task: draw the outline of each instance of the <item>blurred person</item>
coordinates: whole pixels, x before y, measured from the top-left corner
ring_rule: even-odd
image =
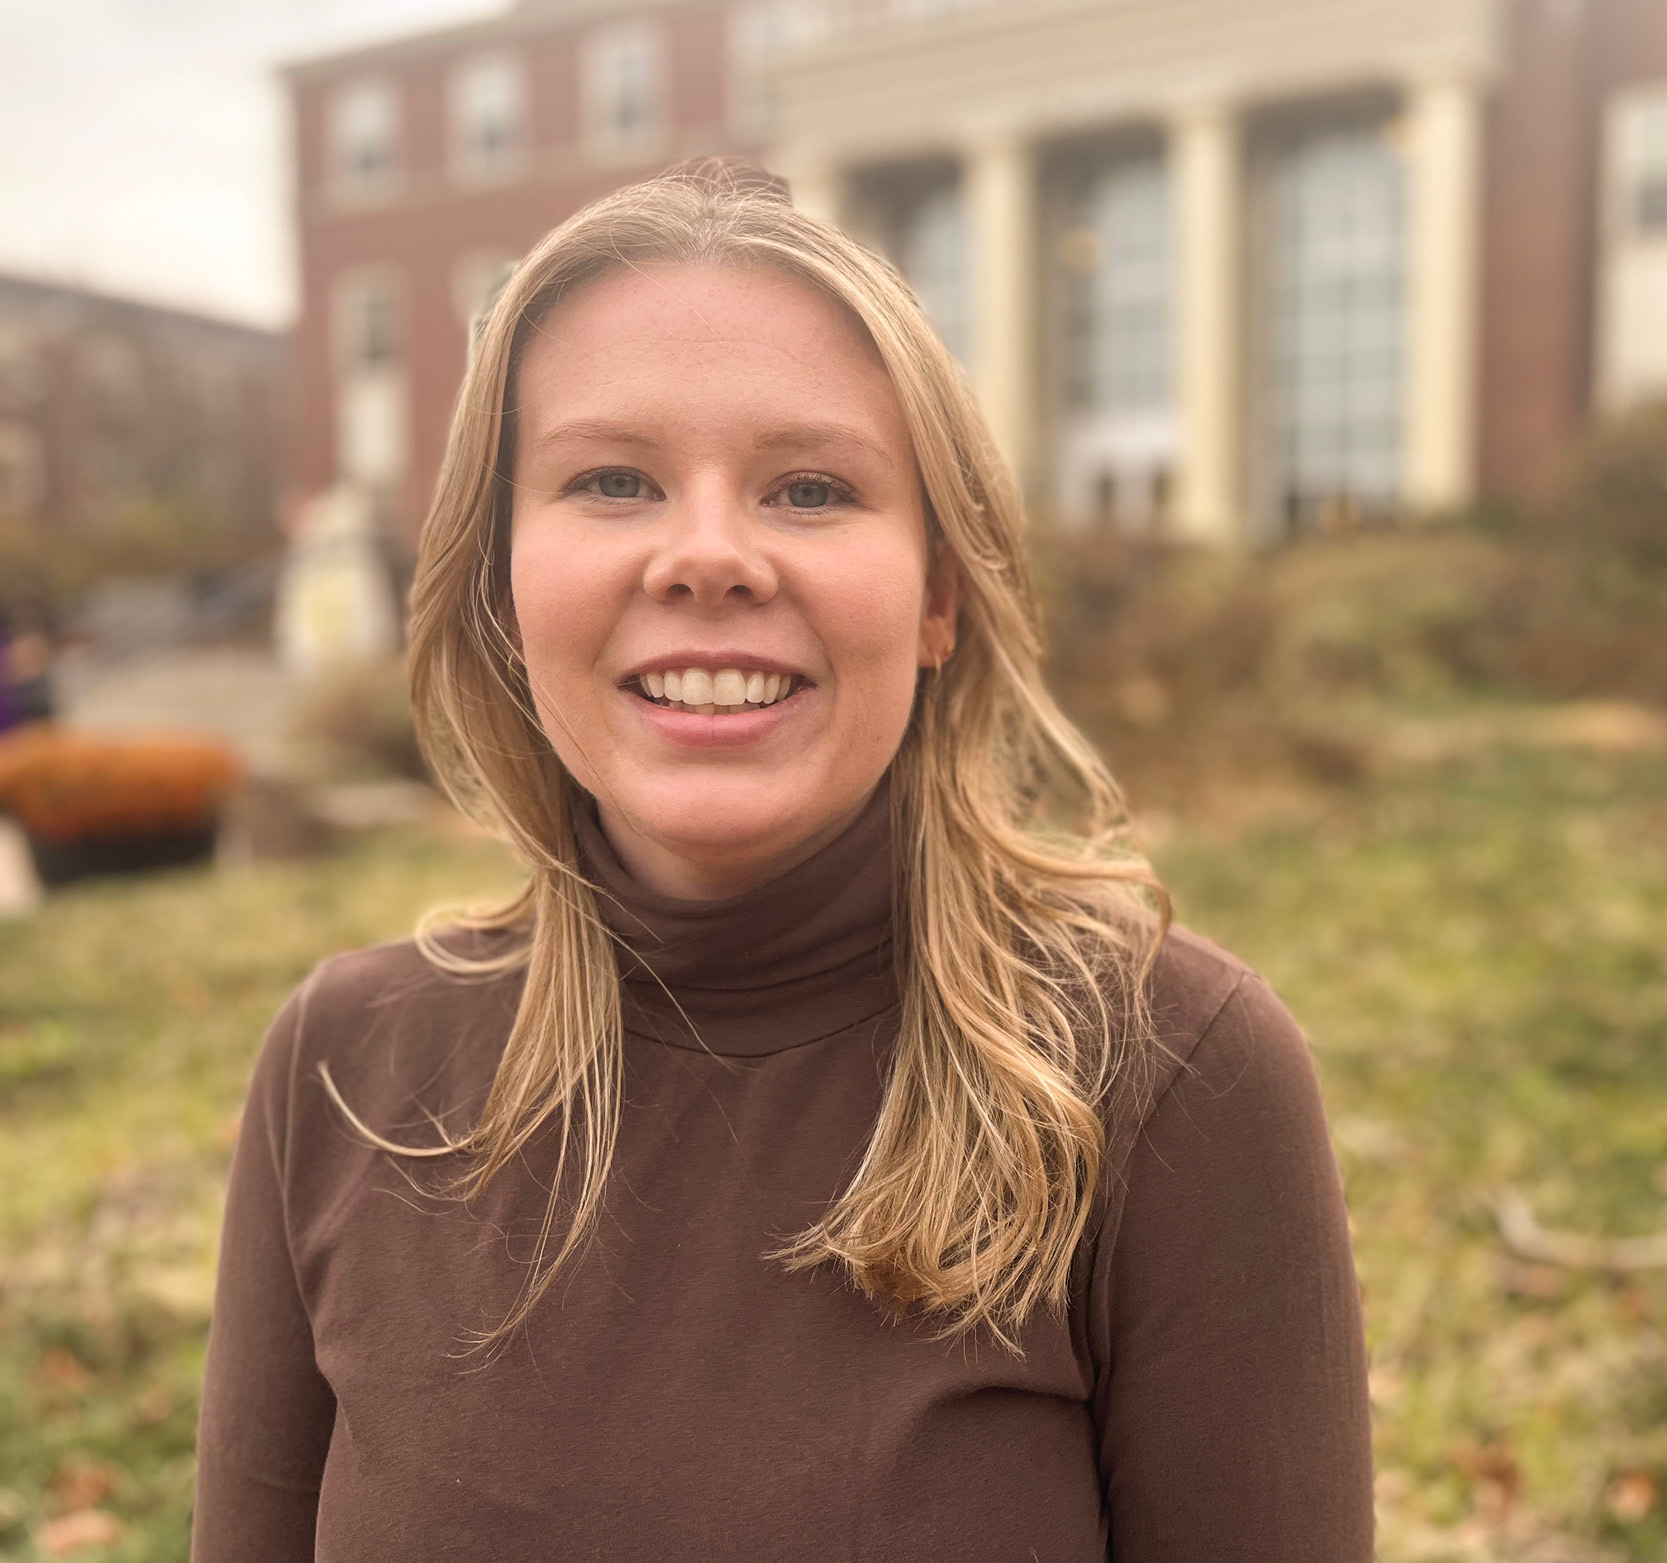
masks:
[[[48,620],[44,610],[30,612],[0,607],[0,733],[26,723],[51,719],[55,709],[51,675],[52,645]]]
[[[1276,998],[1239,962],[1169,923],[1161,887],[1124,845],[1114,784],[1044,690],[1016,496],[960,375],[894,272],[752,171],[713,161],[611,195],[556,229],[522,265],[493,310],[463,390],[413,589],[412,682],[425,748],[458,803],[508,836],[530,877],[512,905],[322,964],[279,1013],[258,1061],[233,1166],[201,1421],[193,1557],[200,1563],[295,1560],[911,1558],[1365,1563],[1372,1553],[1369,1431],[1359,1304],[1339,1180],[1305,1043]]]

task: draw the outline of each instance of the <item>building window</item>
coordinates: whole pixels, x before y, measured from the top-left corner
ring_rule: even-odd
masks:
[[[1622,229],[1641,236],[1667,235],[1667,92],[1658,88],[1638,95],[1629,95],[1616,105],[1611,120],[1612,175],[1618,188]]]
[[[1288,536],[1392,512],[1401,497],[1405,243],[1403,168],[1383,126],[1317,129],[1289,136],[1272,149],[1264,174],[1265,372],[1271,419],[1267,465],[1272,485],[1270,505]]]
[[[349,273],[337,280],[334,303],[334,327],[337,365],[346,376],[373,373],[396,367],[400,358],[400,330],[398,290],[394,278],[382,270]]]
[[[959,173],[954,163],[931,164],[874,170],[856,178],[853,217],[862,236],[889,259],[903,275],[943,344],[965,363],[971,343],[967,239]]]
[[[1596,352],[1596,379],[1601,400],[1607,408],[1624,408],[1667,392],[1667,172],[1667,82],[1657,81],[1616,95],[1607,106],[1605,121],[1605,217],[1599,288],[1599,336]]]
[[[761,137],[776,128],[777,100],[769,72],[778,60],[825,34],[831,23],[828,0],[749,0],[729,12],[730,116],[735,129],[744,136]]]
[[[1136,535],[1159,533],[1166,523],[1178,430],[1173,404],[1172,232],[1169,166],[1160,144],[1155,143],[1069,159],[1060,168],[1054,223],[1054,359],[1063,417],[1059,421],[1055,500],[1062,518],[1072,524],[1090,521]]]
[[[646,20],[632,20],[593,31],[586,40],[583,59],[582,91],[587,138],[595,149],[611,154],[648,152],[662,137],[665,130],[667,89],[664,33],[659,24]]]
[[[40,435],[31,425],[18,422],[0,421],[0,518],[31,518],[39,511],[44,495],[44,461]]]
[[[41,394],[44,384],[39,346],[34,334],[20,322],[0,320],[0,398],[15,401],[31,401]]]
[[[392,83],[377,78],[353,82],[338,89],[329,102],[328,133],[331,186],[338,196],[351,200],[376,199],[388,193],[397,178],[399,161],[400,115],[398,95]]]
[[[472,354],[473,344],[499,294],[513,273],[517,262],[514,257],[497,250],[479,250],[464,254],[454,265],[452,275],[452,294],[458,317],[468,335]]]
[[[385,268],[369,268],[339,275],[333,290],[333,319],[337,372],[334,394],[337,477],[373,495],[397,486],[406,472],[409,448],[407,383],[402,367],[402,301],[398,278]]]
[[[1114,164],[1087,178],[1077,192],[1071,222],[1061,240],[1061,257],[1067,277],[1066,341],[1068,357],[1068,399],[1073,406],[1086,409],[1145,410],[1168,407],[1171,399],[1171,256],[1169,182],[1165,162],[1156,157]]]
[[[473,57],[458,66],[450,79],[449,106],[452,167],[457,176],[465,180],[487,182],[511,177],[520,169],[525,151],[526,79],[522,62],[513,56],[497,54]]]
[[[951,352],[964,361],[970,348],[970,326],[967,293],[966,235],[961,193],[957,185],[942,185],[927,192],[903,217],[896,232],[896,259],[940,337]]]

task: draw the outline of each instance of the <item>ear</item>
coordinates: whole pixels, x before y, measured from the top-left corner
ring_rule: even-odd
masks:
[[[957,638],[958,619],[964,596],[963,582],[958,563],[952,551],[940,543],[935,549],[927,575],[917,651],[917,664],[921,667],[940,667],[954,651]]]

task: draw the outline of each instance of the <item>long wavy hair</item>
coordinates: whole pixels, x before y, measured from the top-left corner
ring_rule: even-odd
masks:
[[[487,1100],[472,1128],[422,1151],[387,1140],[357,1118],[326,1077],[332,1096],[367,1139],[396,1155],[465,1156],[456,1192],[477,1193],[549,1125],[559,1151],[533,1261],[514,1309],[483,1341],[507,1339],[596,1226],[620,1123],[623,1036],[616,952],[578,858],[573,813],[583,796],[541,729],[507,617],[517,367],[535,330],[560,328],[551,313],[576,287],[617,268],[648,264],[775,269],[839,300],[882,355],[906,417],[928,506],[932,548],[950,553],[963,587],[956,652],[941,668],[923,670],[911,720],[890,768],[899,1031],[876,1125],[853,1178],[821,1220],[772,1257],[794,1267],[836,1264],[872,1299],[924,1312],[949,1337],[983,1327],[1009,1346],[1035,1309],[1065,1305],[1073,1255],[1089,1222],[1116,1090],[1139,1079],[1138,1052],[1151,1038],[1144,983],[1168,923],[1167,899],[1129,843],[1123,801],[1099,757],[1052,701],[1042,682],[1039,617],[1024,551],[1020,499],[961,374],[896,271],[840,232],[794,209],[782,184],[742,165],[716,160],[682,167],[599,200],[552,231],[517,268],[480,329],[457,408],[436,498],[422,534],[413,591],[409,665],[419,736],[434,772],[458,806],[507,838],[530,875],[515,900],[470,922],[500,935],[469,957],[428,928],[419,936],[430,961],[448,973],[481,977],[525,968],[523,995]]]

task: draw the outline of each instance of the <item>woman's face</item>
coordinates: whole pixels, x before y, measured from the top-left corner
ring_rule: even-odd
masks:
[[[776,270],[665,266],[615,272],[583,287],[554,310],[524,356],[514,391],[517,428],[511,562],[513,613],[540,722],[562,761],[597,801],[604,830],[629,871],[654,890],[690,898],[721,898],[772,878],[834,839],[861,810],[897,750],[911,713],[918,668],[942,660],[953,640],[957,593],[952,569],[930,567],[922,488],[903,411],[875,348],[843,308],[806,284]]]

